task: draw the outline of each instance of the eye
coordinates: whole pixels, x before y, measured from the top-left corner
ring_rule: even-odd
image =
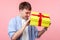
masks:
[[[26,14],[30,14],[32,12],[26,12]]]

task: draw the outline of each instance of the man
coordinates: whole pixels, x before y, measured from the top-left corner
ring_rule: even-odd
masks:
[[[23,2],[19,4],[19,15],[14,18],[10,20],[8,28],[8,35],[10,36],[11,40],[35,40],[35,38],[37,38],[41,36],[47,29],[48,28],[45,28],[41,31],[39,31],[36,29],[37,28],[29,25],[30,19],[29,19],[31,12],[32,9],[30,3],[26,2]]]

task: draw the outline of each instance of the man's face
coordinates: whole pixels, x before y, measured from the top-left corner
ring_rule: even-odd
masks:
[[[26,20],[30,17],[31,11],[26,9],[22,9],[24,10],[20,10],[20,11],[22,18],[24,18]]]

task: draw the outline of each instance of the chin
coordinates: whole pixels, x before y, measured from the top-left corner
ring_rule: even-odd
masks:
[[[24,18],[27,20],[28,20],[28,18]]]

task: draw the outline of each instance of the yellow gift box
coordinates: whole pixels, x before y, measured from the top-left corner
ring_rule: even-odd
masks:
[[[31,12],[30,21],[30,25],[35,26],[40,26],[45,27],[49,27],[51,22],[50,18],[48,14],[44,14],[37,12]]]

